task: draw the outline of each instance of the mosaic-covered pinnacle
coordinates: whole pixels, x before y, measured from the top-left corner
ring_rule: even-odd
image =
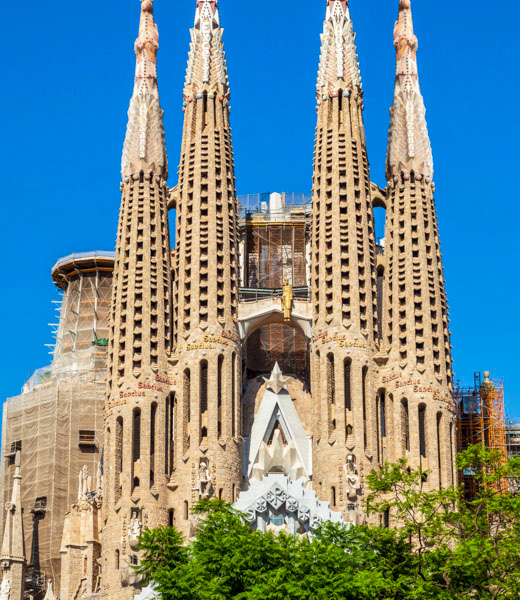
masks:
[[[159,36],[157,26],[154,21],[153,10],[153,0],[141,0],[141,9],[139,33],[135,43],[136,64],[134,90],[129,106],[127,131],[124,145],[122,163],[122,175],[123,179],[143,171],[152,172],[166,180],[168,174],[166,149],[163,122],[163,112],[160,106],[158,89],[157,72],[157,53],[159,46]]]
[[[321,52],[318,76],[317,89],[318,100],[325,95],[336,95],[338,90],[351,91],[356,88],[361,89],[361,79],[355,41],[355,36],[347,0],[327,0],[326,13],[321,41]]]
[[[387,157],[387,180],[397,176],[401,173],[412,171],[429,179],[433,178],[433,161],[425,114],[425,108],[419,85],[417,59],[418,40],[414,32],[410,0],[399,0],[399,16],[394,29],[394,45],[396,49],[396,79],[393,105],[390,111],[391,116]]]
[[[216,93],[222,98],[228,98],[229,94],[228,76],[222,38],[223,30],[220,25],[220,18],[217,0],[197,0],[195,14],[194,25],[190,32],[191,38],[184,92],[185,102],[201,97],[205,93]]]

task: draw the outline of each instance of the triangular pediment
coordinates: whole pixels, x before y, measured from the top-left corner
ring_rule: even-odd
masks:
[[[310,478],[312,473],[311,450],[311,443],[305,432],[290,395],[285,386],[276,393],[273,391],[273,387],[267,386],[252,427],[249,448],[247,475],[251,477],[259,461],[263,466],[254,472],[261,472],[262,468],[279,470],[283,464],[286,471],[295,470],[304,477]]]

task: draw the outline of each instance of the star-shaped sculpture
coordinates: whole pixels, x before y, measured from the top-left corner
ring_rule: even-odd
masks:
[[[274,392],[277,396],[285,387],[288,379],[283,377],[282,373],[279,367],[278,363],[276,363],[269,379],[265,378],[264,379],[267,383],[267,388]]]

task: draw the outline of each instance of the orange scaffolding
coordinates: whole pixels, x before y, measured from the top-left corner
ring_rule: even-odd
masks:
[[[491,381],[485,372],[485,381],[481,381],[480,373],[475,373],[475,381],[472,387],[457,386],[455,393],[455,398],[457,402],[457,449],[459,453],[472,445],[479,445],[499,451],[505,463],[507,455],[503,380]],[[466,498],[470,500],[475,497],[476,489],[474,475],[470,472],[461,472],[459,476],[465,487]]]

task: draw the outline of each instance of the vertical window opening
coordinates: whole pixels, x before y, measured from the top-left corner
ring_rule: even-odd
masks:
[[[351,398],[351,359],[347,358],[344,363],[344,386],[345,406],[346,411],[352,411]]]
[[[426,426],[425,421],[426,411],[426,407],[423,403],[418,408],[419,441],[420,449],[420,456],[426,458]]]
[[[174,509],[169,509],[168,514],[168,525],[169,527],[173,527],[174,525]]]
[[[135,473],[139,473],[136,467],[141,456],[141,410],[137,408],[133,412],[133,420],[132,443],[133,481],[133,488],[139,487],[140,483],[139,476]]]
[[[368,443],[367,434],[367,418],[366,395],[366,384],[368,369],[365,365],[362,370],[362,404],[363,422],[364,444],[364,448],[367,449],[367,441]]]
[[[236,396],[236,364],[235,366],[236,359],[236,355],[233,351],[232,358],[232,377],[231,375],[232,383],[232,391],[231,395],[232,405],[231,407],[232,411],[231,419],[232,417],[232,437],[235,437],[236,431],[236,414],[235,416],[236,408],[235,406],[236,402],[235,394]],[[233,502],[235,499],[233,493]]]
[[[190,370],[186,369],[184,372],[183,381],[183,402],[184,406],[183,425],[183,435],[184,451],[190,447],[190,431],[191,409],[191,377]]]
[[[169,449],[169,462],[170,474],[174,471],[175,467],[175,413],[177,402],[175,395],[171,395],[169,401],[169,412],[167,416],[169,423],[170,438]]]
[[[184,501],[184,520],[188,520],[189,516],[189,506],[188,501]]]
[[[122,417],[118,417],[116,421],[116,430],[115,451],[116,455],[115,460],[115,495],[117,501],[121,496],[121,475],[123,467],[123,436],[124,430]]]
[[[329,405],[335,404],[335,384],[334,361],[334,357],[332,354],[328,354],[327,359],[327,389],[328,401]]]
[[[207,412],[208,406],[208,365],[207,361],[202,361],[200,365],[200,411],[201,415]]]
[[[409,417],[408,402],[406,399],[402,399],[401,404],[401,424],[402,442],[403,450],[410,451],[409,421]]]
[[[165,401],[165,457],[164,455],[165,461],[164,467],[165,471],[165,474],[168,475],[170,474],[169,456],[169,445],[170,441],[169,426],[169,409],[171,400],[169,396]]]
[[[153,403],[151,407],[150,426],[150,487],[154,485],[155,481],[155,436],[156,424],[157,404]]]
[[[217,432],[219,439],[222,435],[222,375],[224,358],[221,354],[218,358],[217,381],[217,413],[218,411],[217,420],[217,426],[218,430]]]
[[[335,507],[336,505],[336,489],[333,485],[331,488],[331,507]]]
[[[441,446],[441,433],[442,413],[438,411],[437,416],[437,458],[438,462],[439,482],[439,487],[442,487],[443,482],[442,479],[442,469]]]
[[[383,320],[384,298],[384,267],[379,267],[377,271],[377,319],[378,335],[379,339],[383,339]]]

